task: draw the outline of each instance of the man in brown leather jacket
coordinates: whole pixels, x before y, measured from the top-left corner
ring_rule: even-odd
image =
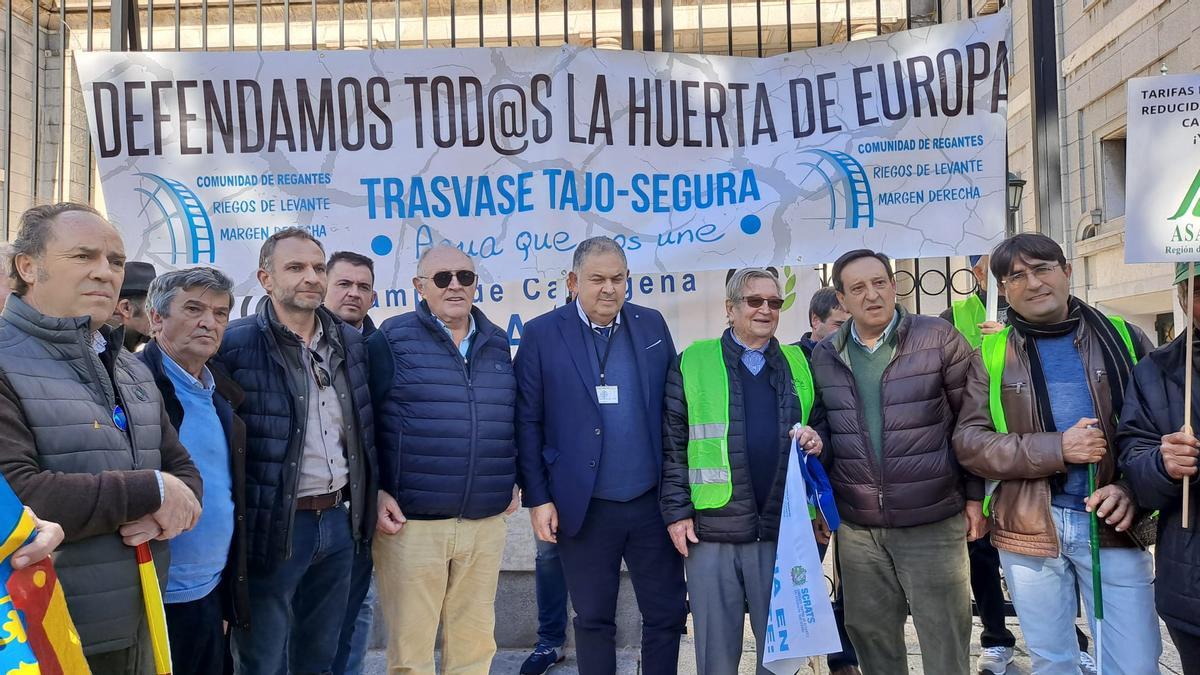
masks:
[[[1141,357],[1153,348],[1138,327],[1111,319],[1069,294],[1071,268],[1058,244],[1044,235],[1024,233],[1003,241],[992,253],[990,267],[1010,300],[1009,329],[1002,334],[1003,364],[999,393],[1008,433],[998,433],[991,414],[987,358],[989,343],[973,359],[954,441],[960,463],[972,473],[1000,483],[991,501],[992,541],[999,550],[1008,585],[1036,673],[1079,673],[1074,627],[1077,586],[1090,616],[1094,616],[1088,514],[1094,509],[1100,519],[1106,629],[1119,638],[1099,656],[1112,672],[1155,673],[1162,644],[1153,611],[1153,571],[1149,554],[1137,548],[1127,534],[1137,512],[1128,486],[1117,478],[1116,419],[1135,356]],[[1088,488],[1088,464],[1096,464],[1098,490]]]

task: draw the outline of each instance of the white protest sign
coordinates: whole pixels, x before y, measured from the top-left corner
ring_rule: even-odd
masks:
[[[399,289],[411,277],[419,254],[445,239],[471,253],[484,282],[556,277],[569,267],[572,250],[586,236],[610,234],[625,247],[633,272],[725,269],[750,265],[811,266],[863,245],[899,257],[928,257],[984,252],[1003,237],[1009,13],[1004,13],[762,59],[583,49],[576,47],[324,52],[88,53],[76,57],[106,203],[132,258],[153,262],[160,271],[197,264],[214,264],[234,275],[239,295],[256,291],[254,276],[261,241],[282,226],[303,225],[333,248],[373,255],[381,285]]]
[[[1125,254],[1127,263],[1184,262],[1200,260],[1200,74],[1192,74],[1134,78],[1127,83],[1128,103],[1127,113],[1126,198]]]
[[[799,463],[796,443],[793,439],[790,452],[778,540],[772,592],[764,645],[763,666],[777,675],[794,675],[807,661],[807,657],[840,652],[842,648],[809,515],[807,492]]]

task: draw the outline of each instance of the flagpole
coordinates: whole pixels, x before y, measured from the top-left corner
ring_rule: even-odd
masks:
[[[1097,665],[1097,675],[1103,675],[1102,628],[1104,615],[1100,550],[1099,521],[1095,507],[1090,513],[1089,524],[1089,540],[1091,552],[1093,593],[1095,626],[1095,653]],[[1088,488],[1089,494],[1094,494],[1096,490],[1096,464],[1088,464]]]
[[[1193,363],[1194,315],[1193,311],[1195,296],[1194,278],[1195,274],[1195,261],[1188,262],[1188,272],[1187,279],[1188,289],[1186,315],[1185,381],[1184,386],[1184,432],[1192,435],[1192,426],[1191,422],[1192,410]],[[1187,530],[1190,526],[1190,490],[1191,478],[1185,477],[1183,481],[1181,527]]]

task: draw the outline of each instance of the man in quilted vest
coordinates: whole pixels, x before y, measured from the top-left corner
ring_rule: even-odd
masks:
[[[1127,534],[1137,515],[1130,488],[1119,474],[1115,428],[1134,363],[1152,348],[1138,327],[1113,320],[1070,294],[1071,270],[1059,245],[1044,235],[1023,232],[1000,243],[991,254],[990,266],[1009,300],[1008,329],[988,337],[973,356],[954,439],[958,459],[966,469],[983,478],[1001,482],[991,498],[992,542],[997,549],[1035,672],[1051,675],[1081,672],[1074,623],[1079,591],[1090,617],[1094,615],[1089,528],[1090,511],[1099,516],[1105,633],[1116,636],[1098,656],[1105,672],[1156,673],[1162,644],[1153,606],[1153,568],[1150,554],[1139,549]],[[1095,465],[1095,489],[1089,486],[1089,465]]]
[[[148,368],[122,348],[122,333],[103,326],[112,314],[124,276],[125,250],[119,233],[90,206],[64,203],[33,208],[23,213],[9,272],[14,292],[6,304],[0,324],[0,439],[0,469],[20,499],[42,517],[61,523],[67,537],[55,564],[92,673],[141,675],[155,672],[134,546],[150,540],[161,585],[165,586],[169,555],[165,541],[194,526],[200,513],[201,478],[171,424]]]
[[[478,280],[471,259],[455,247],[438,245],[422,254],[413,283],[423,298],[414,311],[386,320],[368,341],[371,370],[371,389],[377,412],[378,446],[381,471],[377,534],[373,550],[379,594],[388,629],[388,666],[391,673],[433,673],[435,641],[440,620],[442,632],[441,672],[487,675],[495,651],[493,602],[496,592],[506,533],[504,514],[515,512],[516,452],[514,425],[516,388],[507,333],[473,306]]]

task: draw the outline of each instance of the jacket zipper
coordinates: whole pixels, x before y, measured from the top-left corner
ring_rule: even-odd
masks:
[[[477,410],[471,372],[474,362],[462,356],[458,348],[453,342],[452,337],[448,335],[444,331],[440,331],[447,341],[448,346],[459,360],[467,387],[468,401],[471,418],[468,464],[468,470],[457,520],[462,522],[473,484],[474,472],[477,451],[476,444]],[[475,340],[479,335],[478,330],[473,338],[467,354],[474,352],[477,345]]]
[[[879,460],[875,459],[875,453],[858,397],[857,385],[855,383],[855,408],[860,428],[864,430],[859,436],[865,435],[868,459],[875,467],[877,480],[876,488],[878,508],[886,527],[889,521],[884,507],[883,488],[883,471],[882,460],[884,452],[883,447],[879,448]],[[882,372],[880,382],[880,408],[881,426],[884,421],[883,413],[884,409],[883,400],[883,386],[889,370],[895,362],[900,346],[898,338],[895,352],[891,360]],[[853,383],[853,371],[839,353],[837,361],[849,374]]]

